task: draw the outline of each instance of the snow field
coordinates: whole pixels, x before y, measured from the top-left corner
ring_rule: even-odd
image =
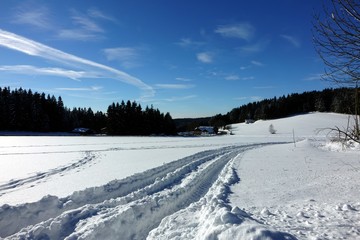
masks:
[[[101,186],[115,179],[121,179],[181,158],[206,149],[213,149],[223,146],[217,142],[206,143],[206,139],[200,144],[192,139],[174,138],[139,137],[135,138],[95,137],[11,137],[0,138],[0,143],[4,145],[0,149],[0,204],[17,204],[37,201],[48,194],[60,197],[65,197],[78,190],[96,186]]]
[[[348,120],[346,115],[326,113],[311,113],[288,118],[268,121],[258,121],[253,124],[234,124],[232,132],[236,135],[216,137],[46,137],[0,137],[0,238],[11,239],[120,239],[179,239],[359,239],[360,183],[359,179],[360,164],[359,145],[352,143],[341,144],[331,141],[328,131],[317,131],[329,127],[346,127]],[[268,130],[270,123],[278,131],[271,135]],[[292,144],[294,137],[297,142]]]
[[[100,191],[96,191],[95,197],[89,194],[89,190],[85,190],[78,199],[89,199],[89,202],[93,202],[97,196],[107,196],[106,200],[96,204],[89,204],[81,203],[80,207],[63,212],[57,216],[27,227],[7,238],[12,239],[29,239],[38,238],[63,239],[112,239],[122,235],[126,239],[144,239],[150,230],[157,226],[162,218],[179,210],[199,200],[209,189],[218,178],[219,174],[226,164],[237,155],[239,151],[244,151],[261,145],[230,147],[201,153],[169,164],[137,175],[140,183],[147,184],[146,178],[155,178],[153,183],[146,186],[131,187],[132,179],[129,186],[125,184],[125,188],[133,192],[123,197],[114,198],[111,194],[107,195]],[[76,193],[62,205],[66,208],[73,205],[72,200],[77,200]],[[121,184],[112,183],[111,191],[116,191]],[[165,174],[162,178],[156,177],[156,173],[164,169]],[[54,198],[53,201],[59,203],[59,199]],[[105,185],[103,189],[110,189]],[[61,198],[60,202],[66,201]],[[227,218],[233,216],[228,214]]]

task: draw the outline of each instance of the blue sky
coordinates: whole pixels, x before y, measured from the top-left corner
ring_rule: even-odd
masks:
[[[113,0],[99,1],[77,0],[45,1],[1,0],[0,8],[0,87],[20,88],[19,87],[62,97],[65,105],[69,107],[89,107],[106,112],[108,106],[113,102],[124,100],[134,100],[145,106],[152,105],[164,112],[170,112],[173,118],[210,116],[220,113],[224,114],[233,108],[250,102],[296,92],[322,90],[330,85],[320,79],[324,66],[314,50],[311,31],[314,11],[322,11],[322,1],[306,0],[249,0],[245,1],[233,0]]]

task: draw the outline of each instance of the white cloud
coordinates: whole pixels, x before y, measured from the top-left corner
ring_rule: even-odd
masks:
[[[172,102],[179,101],[183,101],[195,98],[198,96],[196,95],[187,95],[189,96],[178,97],[174,97],[166,99],[165,100],[165,101]]]
[[[248,76],[250,77],[244,77],[240,79],[245,81],[248,80],[253,80],[256,78],[252,76]]]
[[[324,78],[324,74],[313,74],[308,77],[303,80],[307,81],[315,81],[322,80]]]
[[[95,9],[89,9],[86,14],[81,13],[73,9],[70,11],[72,22],[74,27],[72,28],[62,29],[58,30],[57,37],[68,40],[78,40],[82,41],[97,40],[104,37],[100,35],[106,31],[94,20],[97,19],[104,19],[109,18],[101,12]]]
[[[176,42],[176,44],[182,47],[198,47],[204,44],[205,43],[201,42],[194,41],[189,38],[183,38],[178,42]]]
[[[108,48],[103,50],[103,51],[106,56],[107,60],[112,61],[117,60],[115,61],[120,61],[123,66],[127,68],[135,67],[140,65],[138,60],[139,56],[139,50],[138,48],[126,47],[119,47],[117,48]]]
[[[252,96],[248,97],[240,97],[234,98],[234,100],[245,101],[245,100],[252,101],[261,101],[263,98],[259,96]]]
[[[180,77],[176,77],[178,78],[174,78],[179,81],[188,82],[192,81],[192,79]]]
[[[108,48],[103,50],[108,60],[118,60],[122,61],[135,58],[138,56],[137,50],[135,48],[125,47],[120,47],[118,48]]]
[[[256,79],[252,76],[246,77],[240,77],[237,75],[228,75],[230,76],[226,76],[225,79],[226,80],[232,81],[241,80],[245,81],[247,80],[251,80]]]
[[[56,90],[61,91],[98,91],[102,89],[104,87],[98,86],[91,86],[93,87],[83,88],[56,88]]]
[[[238,23],[236,24],[222,25],[218,26],[215,30],[215,32],[223,36],[224,37],[232,38],[236,38],[246,40],[248,41],[252,39],[253,35],[254,35],[255,29],[251,24],[247,23]]]
[[[256,66],[257,66],[261,67],[265,65],[263,63],[258,61],[252,60],[251,63],[252,64]]]
[[[226,80],[232,80],[232,81],[236,80],[240,80],[240,77],[237,75],[228,75],[230,76],[226,76],[225,79]]]
[[[242,100],[240,101],[248,99],[248,97],[236,97],[232,99],[237,100]]]
[[[299,40],[293,36],[287,35],[280,35],[281,37],[291,43],[294,47],[298,48],[302,45],[301,44],[300,40]]]
[[[213,61],[213,57],[211,53],[207,52],[201,52],[203,53],[198,53],[197,56],[197,58],[200,62],[205,63],[212,63]]]
[[[79,80],[80,78],[89,77],[96,77],[96,75],[87,73],[88,72],[82,71],[78,71],[70,70],[59,68],[41,68],[29,65],[17,65],[7,66],[3,65],[5,66],[0,66],[0,71],[6,71],[15,73],[19,74],[32,75],[30,74],[47,75],[65,77],[75,80]]]
[[[263,100],[263,97],[259,96],[252,96],[250,97],[251,101],[259,101]]]
[[[74,24],[78,26],[82,29],[92,32],[104,32],[104,30],[94,21],[87,16],[80,13],[74,10],[71,11],[72,15],[72,19]]]
[[[102,38],[98,35],[87,31],[76,29],[60,29],[57,34],[57,37],[61,39],[71,40],[86,41],[92,40],[96,40]]]
[[[91,8],[87,10],[88,17],[89,16],[93,18],[96,18],[110,21],[115,22],[117,22],[117,20],[113,17],[109,15],[107,15],[98,9],[96,8]]]
[[[20,5],[16,10],[16,11],[13,22],[18,24],[22,24],[31,25],[40,28],[50,28],[49,13],[48,9],[44,6],[36,6]]]
[[[256,86],[252,88],[256,89],[272,89],[276,87],[273,86]]]
[[[66,65],[80,69],[83,71],[88,71],[92,73],[90,74],[96,73],[97,77],[109,78],[123,82],[137,87],[145,92],[147,96],[153,96],[155,92],[153,88],[145,83],[139,79],[117,69],[82,58],[76,56],[45,45],[26,38],[0,29],[0,46],[1,46],[24,53],[31,56],[35,56],[55,62],[61,63]],[[90,68],[92,70],[87,70]]]
[[[245,70],[251,68],[251,66],[242,66],[241,65],[240,70]]]
[[[263,51],[268,45],[270,41],[266,40],[261,40],[254,43],[245,45],[241,47],[237,48],[238,49],[243,52],[248,53],[255,53]]]
[[[187,89],[195,87],[193,86],[195,85],[179,84],[155,84],[156,88],[163,89]]]

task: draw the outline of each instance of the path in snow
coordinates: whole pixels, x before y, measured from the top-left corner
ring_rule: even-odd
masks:
[[[277,236],[281,239],[294,239],[290,235],[265,229],[238,208],[231,209],[227,202],[227,196],[229,192],[229,186],[239,180],[232,166],[233,160],[246,151],[265,144],[252,144],[254,145],[235,146],[201,152],[141,173],[119,180],[115,180],[103,186],[90,188],[73,194],[65,198],[60,198],[49,196],[35,203],[28,203],[16,206],[3,205],[0,209],[0,236],[9,239],[108,239],[121,237],[123,239],[145,239],[151,230],[150,239],[161,235],[163,239],[178,238],[182,232],[175,231],[171,225],[178,214],[183,212],[182,216],[189,235],[181,236],[182,239],[193,239],[200,236],[202,240],[219,234],[220,238],[235,232],[240,237],[244,230],[248,235],[259,236]],[[203,220],[198,218],[189,225],[189,221],[193,215],[202,216]],[[238,223],[246,222],[239,227]],[[202,235],[193,236],[197,232]],[[209,221],[204,220],[207,216]]]
[[[96,159],[98,154],[90,151],[86,151],[83,158],[73,163],[55,168],[45,172],[39,172],[35,174],[25,178],[17,179],[13,179],[6,183],[0,185],[0,197],[5,194],[14,191],[18,190],[22,187],[26,187],[30,188],[34,186],[34,184],[39,184],[39,183],[47,180],[54,175],[59,175],[61,176],[67,172],[73,170],[78,170],[85,165],[88,165]]]
[[[38,201],[44,196],[48,194],[61,197],[65,197],[76,191],[95,186],[101,186],[114,179],[122,179],[136,173],[150,169],[200,151],[222,147],[230,144],[215,141],[211,138],[207,138],[200,141],[196,138],[175,138],[161,137],[157,138],[139,137],[135,138],[107,137],[55,137],[51,138],[43,137],[9,137],[9,139],[0,138],[0,204],[19,204]]]

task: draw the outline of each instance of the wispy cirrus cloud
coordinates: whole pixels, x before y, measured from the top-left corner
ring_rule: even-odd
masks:
[[[252,68],[253,66],[258,67],[262,67],[266,65],[262,62],[256,60],[252,60],[251,62],[250,60],[250,64],[246,66],[241,66],[240,69],[242,70],[246,70]]]
[[[70,10],[71,18],[73,26],[74,27],[70,28],[60,29],[58,32],[57,37],[61,39],[86,41],[87,40],[97,40],[103,38],[101,34],[105,32],[105,31],[99,24],[98,20],[106,20],[116,22],[116,19],[106,15],[98,9],[94,8],[89,8],[86,13],[82,13],[74,9]]]
[[[71,10],[71,15],[72,13],[71,19],[73,20],[73,24],[80,27],[82,29],[91,32],[104,32],[104,30],[92,19],[86,15],[84,14],[82,14],[75,10]]]
[[[84,71],[78,71],[70,70],[59,68],[54,68],[50,67],[46,68],[37,67],[29,65],[2,65],[4,66],[0,66],[0,71],[5,71],[19,74],[30,75],[34,74],[41,75],[47,75],[63,77],[69,78],[74,80],[78,80],[82,78],[89,77],[96,77],[96,75],[94,74],[88,73]]]
[[[246,77],[241,77],[237,75],[233,74],[235,75],[229,75],[225,77],[225,80],[232,81],[234,81],[243,80],[241,81],[252,80],[256,78],[252,76]]]
[[[139,60],[139,50],[138,48],[128,47],[120,47],[116,48],[108,48],[103,50],[103,52],[108,60],[111,61],[120,61],[123,66],[127,68],[129,68],[136,67],[140,65]]]
[[[101,38],[98,34],[94,34],[93,32],[89,32],[77,29],[60,29],[57,34],[57,38],[63,39],[66,40],[86,41],[90,41],[97,40]]]
[[[174,78],[179,81],[188,82],[192,81],[193,80],[189,78],[177,77],[178,78]]]
[[[96,73],[96,77],[109,78],[128,84],[132,85],[142,90],[146,93],[143,97],[149,96],[153,96],[155,93],[154,89],[139,79],[128,74],[124,72],[108,66],[64,52],[59,50],[29,39],[0,29],[0,46],[27,54],[28,55],[41,58],[73,67],[92,74]]]
[[[55,88],[55,90],[62,91],[98,91],[102,89],[104,87],[98,86],[90,86],[92,87],[84,88]]]
[[[274,86],[256,86],[252,88],[256,89],[273,89],[277,87]]]
[[[271,42],[268,40],[260,40],[254,43],[249,44],[236,48],[239,50],[243,53],[255,53],[264,51],[269,44]]]
[[[303,79],[306,81],[316,81],[324,79],[324,74],[318,73],[320,74],[312,74],[309,76]]]
[[[237,75],[228,75],[230,76],[226,76],[225,79],[226,80],[234,81],[239,80],[240,80],[240,77]]]
[[[176,44],[182,47],[197,47],[201,46],[205,44],[204,42],[194,41],[192,39],[188,38],[181,38],[180,41],[175,43]]]
[[[197,97],[197,95],[188,95],[186,96],[178,97],[174,97],[165,99],[165,101],[170,102],[180,101],[184,101],[192,99]]]
[[[246,97],[239,97],[233,98],[234,100],[241,101],[260,101],[264,98],[260,96],[248,96]]]
[[[155,84],[155,87],[159,89],[173,89],[177,90],[182,89],[187,89],[195,87],[195,85],[185,84]]]
[[[43,6],[38,6],[34,7],[27,4],[22,4],[16,8],[12,22],[18,24],[23,24],[37,27],[38,28],[45,28],[47,29],[51,27],[49,14],[49,10],[47,7]]]
[[[264,63],[260,62],[261,61],[252,60],[251,63],[253,65],[260,67],[264,66]]]
[[[290,43],[295,47],[297,48],[301,47],[301,43],[300,40],[293,36],[282,34],[284,35],[280,35],[280,37],[281,37]]]
[[[202,53],[198,53],[197,56],[198,61],[199,61],[203,63],[212,63],[213,61],[213,54],[209,52],[200,52]]]
[[[94,8],[89,8],[87,11],[87,15],[93,18],[95,18],[109,21],[116,22],[117,22],[116,18],[115,18],[112,16],[108,15],[104,13],[98,9],[93,7]]]
[[[255,31],[255,27],[249,23],[235,23],[237,24],[220,25],[215,29],[215,33],[217,33],[224,37],[229,38],[235,38],[242,39],[248,41],[252,39],[254,35]]]

